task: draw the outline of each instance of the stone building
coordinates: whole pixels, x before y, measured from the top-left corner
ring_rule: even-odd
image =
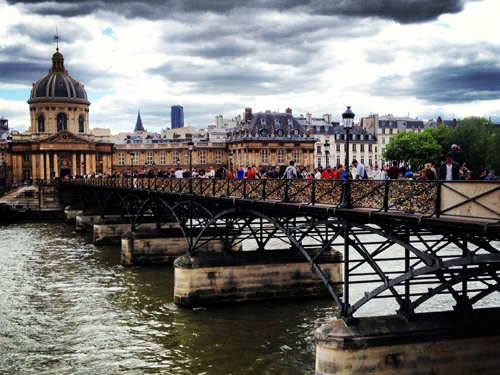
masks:
[[[299,168],[304,167],[311,171],[314,167],[314,144],[318,141],[311,133],[310,127],[304,125],[295,119],[290,108],[284,113],[259,112],[254,114],[251,108],[246,108],[244,118],[235,127],[228,131],[226,142],[228,151],[233,152],[233,169],[250,166],[255,166],[259,169],[274,166],[288,165],[292,159]]]
[[[11,132],[12,139],[9,143],[8,159],[12,169],[12,173],[7,183],[19,181],[25,179],[50,179],[67,175],[75,175],[109,169],[112,163],[113,145],[108,136],[97,136],[91,133],[89,127],[89,109],[90,105],[84,86],[68,74],[64,65],[64,58],[58,47],[52,57],[52,68],[34,84],[28,101],[30,114],[30,127],[25,133]]]

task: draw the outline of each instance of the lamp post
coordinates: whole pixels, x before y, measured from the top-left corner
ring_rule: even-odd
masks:
[[[187,144],[188,145],[189,157],[189,177],[192,177],[192,153],[194,149],[194,143],[191,138]]]
[[[326,168],[329,164],[329,160],[330,148],[330,142],[329,144],[328,140],[327,138],[324,144],[324,147],[326,159]]]
[[[129,154],[131,159],[131,171],[132,177],[134,173],[133,168],[134,163],[135,153],[131,151]]]
[[[351,110],[349,105],[347,109],[342,115],[344,126],[343,126],[346,133],[346,148],[345,171],[345,178],[343,182],[342,197],[341,208],[351,208],[350,197],[350,179],[351,177],[349,163],[349,133],[352,129],[355,115]]]
[[[103,169],[103,159],[101,158],[99,159],[100,167],[100,173],[103,174],[104,174]]]
[[[85,163],[83,160],[81,164],[81,169],[82,175],[85,175]]]
[[[232,173],[232,163],[233,155],[234,155],[232,151],[230,151],[228,152],[229,162],[229,173]]]

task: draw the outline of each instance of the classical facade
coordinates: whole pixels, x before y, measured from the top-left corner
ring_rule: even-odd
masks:
[[[285,113],[278,113],[264,112],[253,114],[251,108],[246,108],[244,119],[228,132],[226,142],[228,150],[234,155],[232,164],[235,169],[240,167],[255,166],[259,169],[274,166],[288,165],[290,161],[294,160],[296,166],[313,170],[314,164],[314,145],[318,140],[312,136],[310,127],[303,125],[293,117],[292,111],[289,107]]]
[[[89,127],[89,109],[90,105],[83,85],[68,74],[64,66],[64,58],[58,48],[52,57],[52,66],[48,73],[42,77],[34,84],[28,101],[30,113],[30,128],[25,133],[11,132],[6,154],[7,163],[11,166],[10,175],[6,176],[5,183],[15,182],[26,179],[51,179],[68,175],[76,175],[105,170],[111,167],[113,151],[113,144],[108,136],[97,136],[91,133]]]

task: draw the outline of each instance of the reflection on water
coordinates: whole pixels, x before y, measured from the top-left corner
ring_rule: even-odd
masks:
[[[38,223],[0,226],[0,354],[0,373],[13,374],[218,374],[314,374],[315,352],[313,336],[316,329],[334,317],[335,313],[332,299],[230,305],[191,310],[179,308],[173,304],[173,267],[141,268],[124,268],[120,266],[120,248],[111,246],[99,248],[93,247],[91,235],[76,234],[72,225]]]

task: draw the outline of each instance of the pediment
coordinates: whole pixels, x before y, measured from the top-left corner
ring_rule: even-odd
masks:
[[[40,144],[57,143],[73,143],[88,144],[91,142],[86,139],[68,131],[62,131],[48,137],[45,139],[40,141]]]

